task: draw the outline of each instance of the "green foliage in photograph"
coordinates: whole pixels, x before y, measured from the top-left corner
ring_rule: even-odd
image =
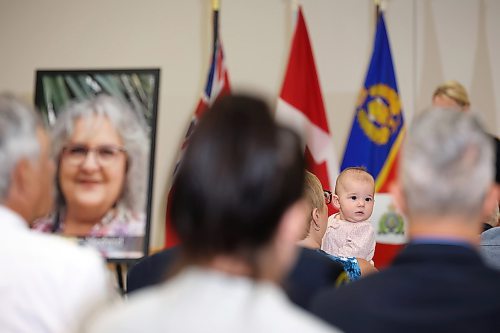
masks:
[[[134,110],[143,115],[138,119],[144,119],[148,128],[151,129],[153,118],[154,97],[156,80],[155,75],[150,73],[131,73],[127,72],[121,73],[108,73],[104,72],[86,73],[75,72],[66,74],[50,74],[42,76],[41,81],[41,87],[36,88],[42,90],[39,95],[42,100],[38,99],[37,103],[40,110],[45,121],[50,125],[54,123],[58,113],[66,104],[73,100],[83,100],[99,94],[104,93],[117,97],[129,103]]]

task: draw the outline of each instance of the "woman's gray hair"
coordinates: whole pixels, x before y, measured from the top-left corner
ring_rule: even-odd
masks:
[[[17,163],[22,159],[27,159],[34,160],[38,158],[40,153],[40,144],[37,137],[37,128],[42,127],[41,120],[31,107],[22,102],[11,95],[3,92],[0,96],[0,195],[0,201],[5,201],[11,182],[12,173]]]
[[[402,155],[401,172],[403,189],[407,200],[408,211],[410,215],[434,215],[438,216],[461,215],[471,217],[477,216],[481,210],[484,199],[490,185],[493,181],[493,142],[484,131],[478,120],[471,114],[467,112],[458,112],[454,110],[434,108],[423,113],[415,119],[408,133]]]
[[[94,116],[105,116],[117,131],[124,143],[127,155],[127,172],[122,193],[116,204],[133,212],[144,212],[146,203],[147,183],[147,177],[149,169],[149,143],[148,132],[141,114],[132,110],[127,103],[108,95],[100,95],[91,99],[79,102],[72,102],[59,114],[52,132],[54,144],[54,154],[59,162],[62,150],[73,134],[75,123],[78,119],[88,119]],[[57,185],[59,203],[64,206],[64,197]]]

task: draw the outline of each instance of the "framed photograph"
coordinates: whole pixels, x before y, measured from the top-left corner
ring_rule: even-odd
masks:
[[[33,228],[45,232],[57,233],[96,248],[109,262],[122,263],[132,262],[148,254],[150,229],[156,126],[160,73],[160,69],[120,69],[36,70],[35,103],[44,121],[52,132],[54,156],[57,168],[55,180],[57,193],[53,213],[36,221]]]

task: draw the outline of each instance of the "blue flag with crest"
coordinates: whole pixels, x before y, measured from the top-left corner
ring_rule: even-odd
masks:
[[[364,85],[361,90],[357,101],[351,130],[341,166],[341,170],[354,166],[364,166],[375,179],[376,183],[376,192],[387,192],[387,184],[394,178],[398,152],[405,131],[403,114],[394,69],[383,13],[379,13],[373,52]]]

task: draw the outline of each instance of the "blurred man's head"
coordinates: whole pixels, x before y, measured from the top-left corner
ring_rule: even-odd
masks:
[[[488,213],[492,211],[494,202],[490,203],[492,195],[494,196],[493,178],[494,174],[493,163],[494,158],[492,140],[488,137],[475,117],[469,113],[458,112],[447,109],[432,109],[414,120],[407,136],[401,159],[400,182],[400,193],[404,198],[404,202],[401,206],[410,219],[425,217],[440,218],[457,217],[464,220],[470,220],[472,224],[480,220],[486,209]],[[485,201],[489,201],[489,206],[485,207]]]
[[[37,114],[28,106],[8,94],[0,94],[0,161],[0,203],[15,211],[30,223],[36,218],[47,214],[52,206],[53,199],[54,163],[50,157],[50,141]]]

